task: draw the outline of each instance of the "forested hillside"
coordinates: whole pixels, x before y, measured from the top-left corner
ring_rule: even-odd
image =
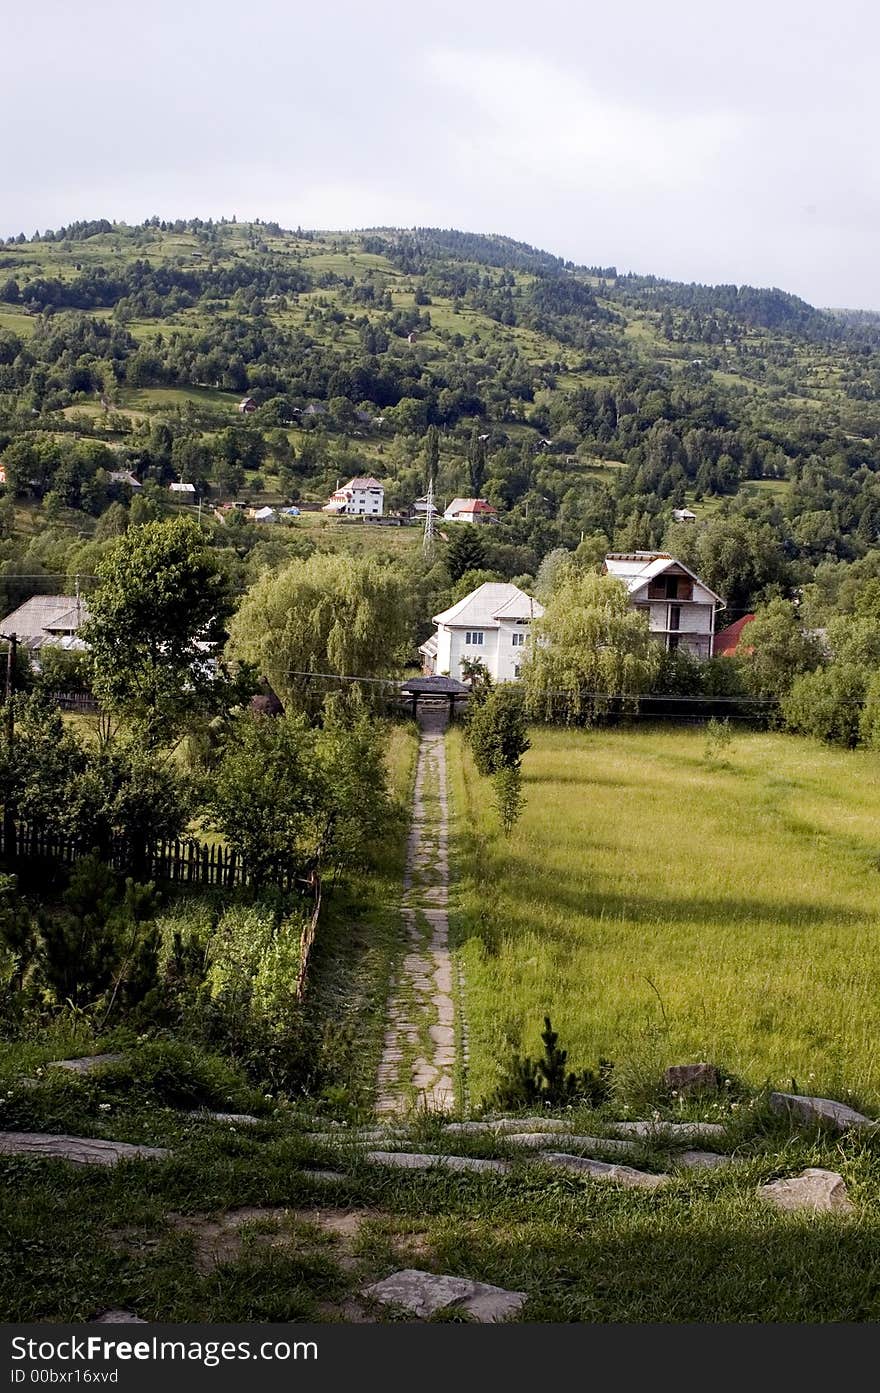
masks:
[[[509,579],[534,577],[545,554],[561,545],[590,552],[667,545],[697,564],[729,601],[728,618],[777,593],[793,596],[821,570],[815,621],[836,598],[844,564],[872,554],[880,529],[880,320],[854,311],[820,311],[780,289],[677,284],[597,266],[581,267],[508,238],[437,229],[374,229],[344,234],[283,231],[277,224],[153,220],[133,228],[100,219],[0,245],[0,453],[6,492],[0,506],[0,602],[6,612],[34,589],[58,589],[59,578],[90,573],[106,538],[168,508],[168,482],[188,480],[205,500],[322,501],[341,475],[371,471],[386,483],[388,507],[407,508],[425,489],[428,454],[439,447],[437,494],[482,494],[498,507],[502,523],[485,540],[482,567]],[[257,534],[243,523],[216,538],[245,582],[279,555],[329,543],[306,526]],[[686,504],[697,513],[697,525],[673,524],[672,509]],[[146,486],[136,496],[111,474],[125,469]],[[245,394],[257,405],[250,415],[237,411]]]

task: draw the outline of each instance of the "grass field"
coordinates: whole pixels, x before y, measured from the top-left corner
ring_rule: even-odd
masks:
[[[465,971],[472,1097],[487,1096],[513,1049],[538,1047],[542,1016],[549,1012],[575,1067],[609,1056],[633,1087],[667,1064],[708,1057],[752,1085],[797,1083],[801,1091],[852,1097],[870,1108],[880,1108],[880,865],[880,756],[835,751],[789,736],[736,732],[722,762],[709,760],[701,729],[639,729],[589,732],[536,731],[524,764],[525,813],[508,844],[498,832],[488,784],[477,777],[458,731],[450,736],[458,853],[455,928]]]

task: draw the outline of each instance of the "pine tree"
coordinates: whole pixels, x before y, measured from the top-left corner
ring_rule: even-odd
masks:
[[[467,456],[471,491],[474,498],[480,498],[486,475],[486,453],[485,442],[480,438],[477,428],[473,428],[469,442]]]
[[[484,545],[476,524],[458,523],[446,552],[446,564],[452,581],[457,581],[466,571],[483,569],[485,558]]]

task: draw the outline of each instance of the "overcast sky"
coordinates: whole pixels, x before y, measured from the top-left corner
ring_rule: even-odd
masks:
[[[312,228],[433,225],[508,234],[574,260],[691,280],[777,284],[819,304],[880,309],[878,111],[879,10],[868,0],[664,0],[562,0],[554,5],[508,0],[374,0],[149,0],[30,0],[6,7],[0,111],[3,153],[0,193],[0,237],[99,216],[135,222],[149,216],[253,216]]]

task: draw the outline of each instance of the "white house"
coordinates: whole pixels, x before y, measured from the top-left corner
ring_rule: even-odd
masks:
[[[384,486],[372,476],[351,478],[348,483],[336,490],[322,510],[331,513],[349,515],[382,516],[384,511]]]
[[[696,521],[696,514],[690,509],[684,507],[673,509],[672,515],[674,521],[691,523]]]
[[[680,648],[704,659],[714,655],[714,622],[716,610],[724,608],[725,601],[702,582],[694,572],[667,553],[639,551],[632,553],[607,555],[605,559],[605,571],[623,582],[629,593],[629,605],[647,614],[652,635],[669,651]]]
[[[420,649],[427,675],[442,675],[462,680],[462,659],[481,659],[495,682],[511,681],[520,677],[530,622],[543,615],[543,607],[513,584],[486,582],[449,609],[433,617],[438,630]]]
[[[454,498],[443,513],[444,520],[474,523],[490,523],[497,522],[497,510],[485,500],[470,498]]]
[[[2,620],[3,633],[16,635],[22,647],[37,655],[45,645],[80,651],[85,648],[84,642],[78,637],[79,629],[89,616],[86,602],[78,596],[54,595],[39,595],[29,599]]]

